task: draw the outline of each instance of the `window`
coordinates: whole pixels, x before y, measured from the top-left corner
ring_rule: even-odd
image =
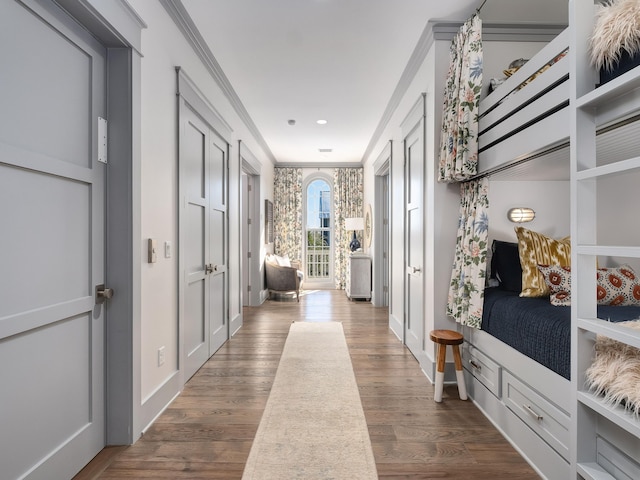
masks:
[[[332,273],[332,208],[333,200],[331,187],[327,180],[316,177],[307,184],[306,193],[306,267],[306,278],[310,281],[331,281]]]

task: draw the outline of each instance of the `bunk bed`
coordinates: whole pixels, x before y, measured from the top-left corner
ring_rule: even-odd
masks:
[[[463,353],[466,380],[471,398],[495,425],[545,478],[569,478],[576,465],[571,453],[571,412],[575,411],[570,373],[572,321],[570,307],[551,307],[548,298],[520,298],[517,292],[509,291],[501,286],[486,291],[482,329],[463,327],[464,338]],[[559,35],[484,99],[480,102],[478,176],[491,175],[506,169],[515,169],[525,162],[544,159],[558,167],[559,161],[564,181],[569,179],[569,145],[571,117],[568,50],[570,38],[568,29]],[[638,121],[630,122],[628,118],[619,124],[599,124],[597,150],[610,149],[620,137],[638,139]],[[620,321],[640,318],[640,306],[622,310],[618,307],[598,308],[598,318]],[[610,151],[612,163],[628,153]],[[640,146],[626,140],[624,147],[629,152]],[[631,472],[640,471],[640,459],[634,458]],[[526,337],[527,329],[544,337]],[[611,458],[623,458],[615,451]]]
[[[479,165],[478,170],[481,175],[504,168],[538,153],[567,146],[569,134],[569,62],[566,54],[568,50],[569,33],[567,28],[557,36],[536,55],[528,61],[497,88],[480,102],[478,143],[479,151]]]

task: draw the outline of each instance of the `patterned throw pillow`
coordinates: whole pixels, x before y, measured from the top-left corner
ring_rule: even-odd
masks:
[[[551,265],[538,265],[538,269],[543,275],[545,281],[550,291],[550,304],[557,306],[571,306],[571,268],[567,266]]]
[[[628,265],[621,265],[623,266],[612,268],[599,268],[597,272],[597,300],[599,305],[609,305],[613,306],[632,305],[640,304],[640,284],[637,276],[633,269]]]
[[[620,306],[640,304],[640,283],[634,270],[628,265],[623,265],[619,267],[597,268],[597,301],[598,305]],[[538,265],[538,269],[543,275],[550,292],[550,301],[553,305],[562,306],[571,306],[571,268],[557,265]]]
[[[522,270],[522,286],[521,297],[541,297],[549,295],[549,289],[542,274],[538,269],[538,264],[570,266],[571,262],[571,245],[569,237],[557,240],[527,229],[523,227],[515,227]]]

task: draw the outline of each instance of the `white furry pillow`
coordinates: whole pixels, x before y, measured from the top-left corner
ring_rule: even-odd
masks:
[[[616,341],[602,335],[597,335],[595,346],[595,359],[590,368],[586,370],[587,385],[596,395],[604,395],[605,401],[613,405],[622,404],[636,415],[640,415],[640,349]],[[618,323],[622,325],[640,331],[640,319]]]
[[[640,2],[636,0],[609,0],[598,6],[596,10],[594,30],[590,39],[590,55],[592,65],[597,69],[604,69],[611,71],[620,60],[623,49],[627,51],[632,58],[640,49]]]

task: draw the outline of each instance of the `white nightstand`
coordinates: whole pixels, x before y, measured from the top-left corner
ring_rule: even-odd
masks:
[[[372,261],[370,256],[362,253],[351,253],[347,263],[346,282],[345,291],[348,298],[352,299],[357,298],[371,299],[371,265]]]

